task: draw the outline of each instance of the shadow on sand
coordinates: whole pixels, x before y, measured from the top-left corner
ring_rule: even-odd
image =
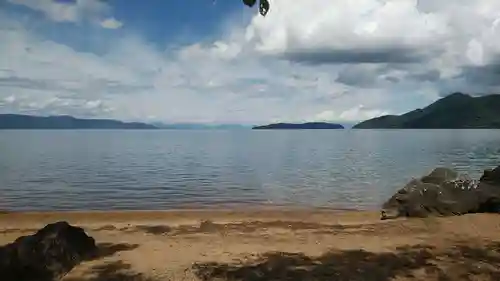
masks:
[[[100,264],[93,267],[87,272],[89,277],[69,278],[65,278],[64,281],[158,281],[145,276],[145,275],[130,270],[131,266],[127,264],[120,261],[115,261],[104,264]]]
[[[139,247],[139,245],[138,244],[118,243],[117,244],[111,243],[100,243],[97,245],[98,249],[97,254],[90,259],[94,260],[99,259],[111,256],[119,252],[128,251],[134,250],[135,249]]]
[[[379,253],[374,253],[361,250],[333,251],[318,257],[309,257],[302,254],[290,253],[269,253],[251,262],[242,262],[234,264],[212,263],[195,264],[192,268],[199,279],[205,281],[219,280],[242,281],[286,280],[291,281],[307,280],[324,281],[349,281],[353,280],[368,281],[389,281],[396,277],[402,277],[406,280],[436,280],[441,281],[464,280],[470,281],[477,280],[500,280],[500,243],[489,244],[484,247],[474,248],[458,242],[457,246],[443,250],[421,245],[398,248],[395,252]]]
[[[311,257],[298,253],[268,253],[255,260],[247,260],[236,263],[195,263],[192,268],[196,276],[203,281],[264,281],[273,280],[300,281],[304,280],[321,281],[377,281],[410,280],[449,281],[459,280],[470,281],[500,281],[500,243],[490,243],[475,247],[465,242],[455,242],[453,247],[440,249],[425,245],[419,245],[398,248],[392,252],[375,253],[362,250],[332,251],[318,257]],[[144,274],[133,271],[130,265],[119,261],[114,261],[96,265],[87,270],[83,278],[65,278],[64,281],[160,281]],[[115,246],[114,250],[124,249],[124,246]]]
[[[115,261],[96,265],[92,267],[85,272],[85,277],[69,277],[62,279],[65,281],[157,281],[147,277],[140,273],[133,272],[131,269],[131,265],[125,263],[121,261]],[[112,256],[119,252],[134,250],[140,246],[138,244],[118,243],[116,244],[112,243],[100,243],[98,246],[98,251],[96,255],[89,260],[99,260],[103,258]]]

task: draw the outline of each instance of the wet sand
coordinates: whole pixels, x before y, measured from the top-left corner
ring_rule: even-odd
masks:
[[[170,211],[14,213],[0,213],[0,244],[9,243],[19,236],[30,234],[48,223],[63,220],[82,227],[95,238],[101,249],[101,256],[97,259],[81,264],[62,280],[68,281],[131,281],[190,280],[234,280],[249,281],[272,280],[367,280],[371,281],[402,280],[500,280],[500,215],[479,214],[445,218],[409,219],[381,221],[377,212],[291,209],[285,210],[265,209],[253,210],[192,210]]]

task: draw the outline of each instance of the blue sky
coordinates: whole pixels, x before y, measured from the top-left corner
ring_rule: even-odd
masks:
[[[271,9],[266,18],[236,0],[153,0],[144,1],[91,0],[0,0],[0,113],[69,114],[81,117],[101,117],[143,121],[257,124],[280,121],[329,121],[350,123],[385,114],[397,114],[426,105],[451,92],[489,93],[498,92],[500,67],[499,19],[500,1],[492,0],[465,1],[399,0],[360,0],[355,3],[349,0],[295,0],[291,5],[289,0],[270,0]]]

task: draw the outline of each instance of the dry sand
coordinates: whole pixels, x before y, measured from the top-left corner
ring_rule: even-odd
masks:
[[[29,234],[48,223],[63,220],[82,227],[98,242],[101,249],[100,258],[80,265],[64,278],[65,281],[148,281],[171,280],[236,280],[249,281],[272,280],[367,280],[371,281],[402,280],[500,280],[500,215],[478,214],[447,218],[407,219],[380,222],[377,212],[290,209],[286,210],[261,209],[230,211],[186,211],[102,212],[12,213],[0,214],[0,244],[9,243],[19,236]]]

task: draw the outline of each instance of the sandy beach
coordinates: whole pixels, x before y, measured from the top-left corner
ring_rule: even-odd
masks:
[[[378,212],[292,209],[283,210],[263,209],[256,210],[246,209],[242,210],[196,210],[162,211],[7,213],[0,214],[0,244],[7,244],[22,235],[31,234],[48,223],[64,220],[84,228],[88,234],[95,238],[101,250],[99,258],[81,264],[65,277],[64,281],[148,281],[171,280],[366,280],[374,281],[401,280],[500,280],[500,215],[480,214],[444,218],[406,219],[380,221]]]

